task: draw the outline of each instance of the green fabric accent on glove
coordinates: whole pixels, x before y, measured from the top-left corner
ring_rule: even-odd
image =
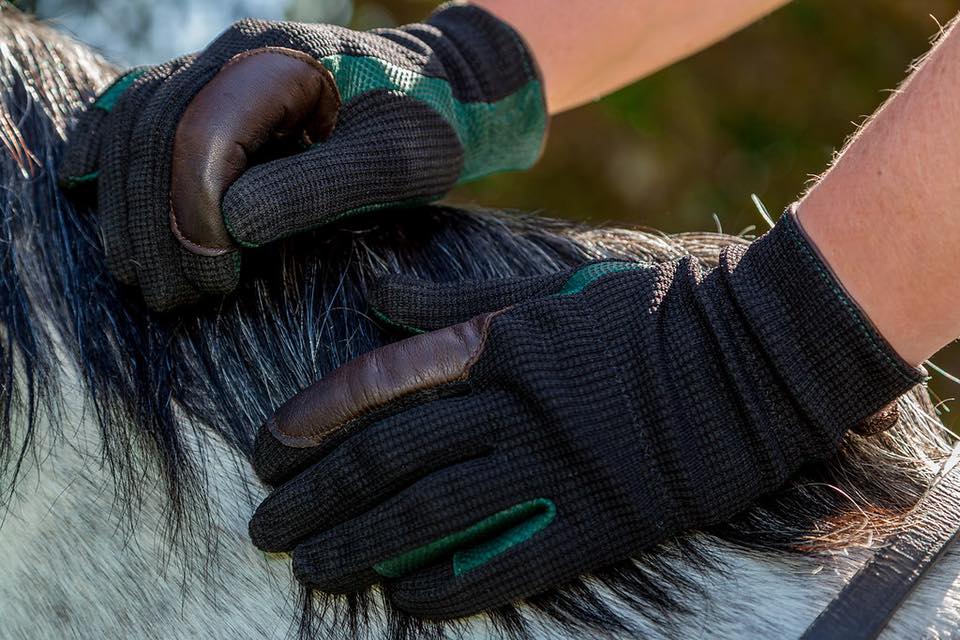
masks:
[[[70,176],[67,180],[67,188],[73,188],[86,183],[92,182],[98,179],[100,172],[98,171],[94,171],[80,176]]]
[[[579,293],[586,289],[590,284],[607,275],[624,271],[647,268],[652,268],[649,264],[634,262],[624,262],[609,261],[589,264],[578,270],[569,278],[562,289],[554,295],[571,295]]]
[[[374,57],[339,55],[324,56],[320,61],[333,74],[344,103],[364,93],[374,90],[395,91],[426,103],[444,117],[456,132],[464,150],[464,165],[459,182],[469,181],[500,171],[524,169],[531,167],[539,157],[545,137],[548,119],[541,84],[538,80],[532,80],[511,95],[496,102],[461,102],[454,97],[450,83],[443,79],[425,76]]]
[[[512,94],[496,102],[461,102],[454,97],[452,88],[447,80],[423,75],[374,57],[337,54],[321,58],[320,62],[333,73],[344,103],[371,90],[395,91],[426,103],[448,121],[462,144],[464,155],[464,164],[459,180],[461,184],[496,172],[527,169],[535,163],[540,154],[546,133],[548,117],[541,84],[538,80],[532,80]],[[93,107],[107,112],[111,111],[120,97],[148,69],[139,67],[123,75],[105,90],[94,102]],[[99,172],[71,178],[71,183],[79,184],[97,179]],[[347,216],[362,211],[349,211]]]
[[[370,311],[379,321],[385,325],[404,332],[416,335],[426,333],[427,331],[410,325],[398,322],[393,319],[375,307],[371,306]]]
[[[548,526],[556,518],[556,505],[549,499],[540,498],[513,506],[490,516],[463,530],[446,536],[374,565],[374,570],[380,575],[387,578],[400,578],[453,552],[453,574],[458,577],[486,563],[511,548],[528,540]]]
[[[130,71],[119,78],[102,93],[94,102],[93,107],[107,112],[111,111],[122,94],[141,76],[147,71],[147,68],[138,68]]]

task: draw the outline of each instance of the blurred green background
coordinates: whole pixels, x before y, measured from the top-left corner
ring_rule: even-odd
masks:
[[[755,192],[775,215],[802,192],[811,177],[823,171],[833,154],[862,119],[873,111],[904,76],[911,61],[928,49],[930,39],[960,8],[959,0],[798,0],[722,43],[597,102],[554,119],[545,155],[537,167],[527,173],[496,176],[461,188],[450,197],[453,201],[539,211],[552,215],[593,222],[648,226],[667,231],[716,229],[715,214],[725,231],[737,232],[751,225],[766,228],[748,197]],[[43,16],[55,19],[120,62],[156,62],[202,46],[235,19],[246,15],[339,23],[364,28],[406,23],[424,17],[438,2],[430,0],[170,0],[160,3],[144,0],[22,0]],[[960,372],[960,349],[950,348],[934,360],[949,371]],[[943,399],[953,398],[959,386],[937,375],[933,390]],[[956,427],[960,409],[944,417]]]

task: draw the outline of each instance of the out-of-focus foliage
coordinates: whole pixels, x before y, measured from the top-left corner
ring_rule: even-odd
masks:
[[[946,22],[960,6],[957,1],[916,0],[798,0],[759,23],[696,56],[626,88],[600,102],[554,119],[544,162],[525,176],[502,176],[462,190],[458,195],[488,204],[545,209],[569,217],[642,224],[674,232],[712,227],[711,214],[717,213],[726,231],[737,231],[760,220],[748,197],[755,192],[775,214],[802,192],[809,177],[823,171],[833,154],[864,116],[872,112],[904,76],[910,62],[925,51],[938,28],[931,14]]]
[[[872,112],[904,76],[911,61],[927,50],[931,36],[960,9],[959,0],[795,0],[792,4],[716,46],[622,90],[597,103],[554,119],[545,156],[536,168],[526,173],[496,176],[458,189],[451,200],[540,211],[569,218],[654,227],[668,231],[711,229],[716,225],[711,215],[716,213],[726,231],[736,232],[750,225],[764,226],[748,197],[757,193],[774,214],[801,193],[810,177],[823,171],[831,157],[864,116]],[[41,15],[55,18],[114,57],[131,62],[156,62],[204,45],[233,20],[246,15],[339,23],[362,29],[400,24],[424,17],[440,1],[422,0],[45,0],[21,0],[35,3]],[[950,370],[960,373],[960,354],[947,349],[936,361]],[[937,379],[934,388],[948,398],[957,388]]]

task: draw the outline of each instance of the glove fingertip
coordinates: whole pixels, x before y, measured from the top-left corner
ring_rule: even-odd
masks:
[[[397,274],[387,274],[377,278],[370,286],[367,292],[367,299],[370,305],[376,308],[386,315],[391,315],[393,307],[393,302],[397,296],[398,291],[408,287],[412,279],[408,276]]]
[[[264,225],[264,221],[275,221],[281,219],[281,213],[285,208],[279,197],[275,198],[267,196],[274,194],[276,181],[265,165],[258,165],[248,169],[233,182],[224,193],[220,203],[223,222],[229,236],[239,247],[256,248],[271,241],[276,238],[272,233],[275,225]]]
[[[405,333],[418,334],[441,327],[431,326],[423,314],[411,311],[410,300],[418,300],[421,307],[432,305],[417,292],[422,289],[422,283],[417,279],[396,274],[390,274],[377,280],[368,292],[367,296],[370,312],[377,322],[387,328]]]
[[[138,274],[138,280],[143,287],[142,291],[144,302],[151,310],[161,313],[166,313],[179,307],[197,303],[200,299],[200,293],[188,283],[178,277],[176,282],[160,282],[155,278],[143,277]],[[153,283],[150,287],[146,283]]]
[[[226,295],[231,293],[239,286],[241,260],[240,253],[236,251],[217,256],[204,256],[192,253],[185,248],[181,248],[181,267],[186,278],[198,290],[209,295]]]
[[[317,450],[310,448],[297,449],[285,446],[272,434],[267,424],[260,428],[255,441],[251,461],[254,472],[261,481],[268,485],[276,486],[284,482],[297,472],[303,469],[318,456]]]
[[[276,520],[267,506],[269,502],[264,502],[255,511],[248,524],[248,535],[253,545],[260,550],[269,553],[277,553],[289,550],[284,545],[278,544],[271,525]]]
[[[333,570],[329,563],[315,557],[317,550],[312,546],[307,545],[294,550],[292,558],[292,570],[298,582],[304,586],[330,594],[348,594],[360,592],[379,582],[380,577],[372,568],[368,568],[353,572],[341,573]]]
[[[251,464],[255,474],[262,482],[273,485],[282,480],[282,463],[288,453],[287,449],[273,435],[265,424],[259,430],[255,438],[251,460]]]

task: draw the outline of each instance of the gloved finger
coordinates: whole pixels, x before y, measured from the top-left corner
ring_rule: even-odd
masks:
[[[397,609],[422,617],[433,619],[461,618],[501,607],[560,585],[577,577],[577,573],[570,569],[572,559],[583,554],[562,531],[562,515],[553,501],[544,497],[536,497],[523,501],[515,501],[508,507],[480,521],[458,536],[457,547],[449,561],[433,563],[403,571],[399,579],[385,581],[384,594]],[[407,558],[417,555],[408,551]],[[434,547],[444,546],[434,542]]]
[[[240,283],[241,261],[240,251],[233,251],[220,255],[199,255],[181,246],[180,251],[180,261],[182,272],[189,283],[198,290],[208,295],[225,295],[233,292]]]
[[[151,69],[139,75],[127,85],[123,93],[113,96],[109,103],[111,109],[100,135],[101,149],[109,151],[101,154],[99,165],[97,196],[99,218],[107,267],[116,279],[127,285],[134,285],[138,283],[134,247],[128,228],[129,205],[127,188],[130,165],[131,144],[130,133],[150,99],[170,74],[185,63],[186,59],[178,59]]]
[[[501,471],[495,459],[483,457],[445,468],[422,479],[378,506],[306,540],[296,547],[293,554],[293,569],[298,580],[305,585],[332,593],[346,593],[361,590],[379,579],[399,577],[409,571],[438,562],[450,562],[457,550],[472,544],[486,532],[470,529],[479,522],[484,523],[489,516],[504,511],[526,498],[514,494],[513,488],[497,481]]]
[[[77,119],[69,133],[67,147],[58,173],[61,186],[66,189],[73,189],[96,182],[100,166],[99,160],[104,124],[120,97],[136,80],[147,71],[147,67],[133,68],[121,75],[97,97],[87,109],[78,115]]]
[[[317,455],[317,448],[324,452],[341,440],[347,430],[359,428],[380,416],[396,413],[407,403],[417,404],[446,393],[464,382],[485,344],[493,314],[487,314],[461,324],[406,339],[366,353],[327,375],[286,402],[259,432],[253,456],[255,473],[266,482],[275,482],[288,476],[291,470],[301,468]]]
[[[324,225],[360,212],[433,200],[447,192],[457,181],[463,165],[463,150],[455,132],[444,118],[422,101],[384,91],[373,91],[361,95],[343,107],[335,130],[328,140],[301,153],[254,166],[245,171],[227,191],[222,202],[224,222],[232,238],[243,247],[259,246],[274,240]]]
[[[176,240],[168,235],[162,236],[157,225],[155,234],[150,237],[135,235],[135,243],[137,276],[143,299],[147,306],[157,312],[167,312],[181,306],[193,304],[201,300],[201,292],[186,278],[181,260],[182,256],[181,250]],[[133,234],[143,233],[134,226]],[[165,226],[162,232],[167,233]]]
[[[108,116],[108,112],[92,106],[77,116],[77,120],[69,131],[69,141],[58,174],[59,184],[63,189],[75,191],[82,187],[88,186],[94,189],[99,175],[99,158],[103,125]]]
[[[190,98],[176,89],[188,80],[193,82],[192,66],[194,62],[189,60],[170,72],[163,82],[163,91],[156,94],[145,104],[135,124],[125,128],[129,136],[129,166],[126,192],[127,216],[127,231],[133,245],[133,256],[139,285],[146,304],[154,310],[165,311],[180,305],[194,302],[200,298],[200,291],[186,279],[181,262],[182,247],[170,230],[169,173],[172,151],[172,140],[179,116]]]
[[[475,402],[469,396],[440,399],[387,418],[351,435],[321,459],[278,489],[260,505],[250,522],[250,535],[254,545],[265,551],[286,551],[307,536],[336,526],[374,507],[432,472],[486,454],[491,450],[487,422],[492,418],[477,411]]]
[[[227,189],[257,157],[267,144],[290,139],[307,144],[327,139],[334,127],[340,104],[339,95],[331,73],[307,53],[279,47],[261,47],[234,56],[204,85],[190,102],[178,124],[174,140],[171,180],[171,229],[186,249],[199,255],[216,256],[236,248],[223,223],[221,201]],[[208,282],[200,281],[200,289],[209,290]]]
[[[456,324],[483,313],[500,310],[524,301],[549,294],[560,289],[574,271],[569,269],[551,274],[518,278],[507,278],[484,281],[466,281],[446,283],[438,283],[402,275],[388,275],[378,279],[367,295],[370,307],[377,317],[391,326],[414,333],[429,331]]]

